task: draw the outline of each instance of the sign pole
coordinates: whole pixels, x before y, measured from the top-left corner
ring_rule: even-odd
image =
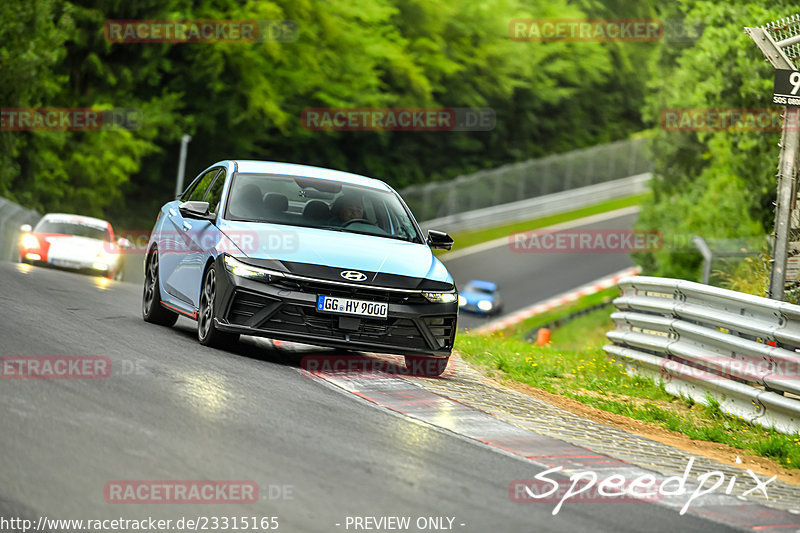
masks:
[[[783,301],[786,281],[786,269],[789,253],[789,246],[793,220],[793,210],[795,206],[797,161],[800,138],[798,131],[800,110],[786,107],[782,129],[780,160],[778,167],[777,195],[775,221],[775,233],[773,247],[773,259],[769,287],[769,298]],[[794,43],[776,43],[767,31],[770,25],[763,28],[744,28],[762,52],[766,58],[776,69],[787,70],[797,70],[796,66],[781,49]],[[773,29],[778,24],[772,24]]]

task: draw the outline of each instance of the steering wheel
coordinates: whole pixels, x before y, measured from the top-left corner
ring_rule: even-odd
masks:
[[[354,223],[363,223],[371,225],[373,225],[369,220],[362,218],[358,218],[356,219],[352,219],[345,222],[343,222],[341,227],[346,227]]]

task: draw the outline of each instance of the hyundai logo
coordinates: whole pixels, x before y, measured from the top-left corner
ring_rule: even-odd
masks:
[[[342,271],[340,274],[341,277],[350,281],[363,281],[367,279],[366,275],[362,273],[357,271],[348,270],[346,271]]]

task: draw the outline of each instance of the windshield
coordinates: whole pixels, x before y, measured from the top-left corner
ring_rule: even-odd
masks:
[[[38,224],[34,230],[35,232],[40,233],[56,234],[78,236],[107,241],[111,241],[111,236],[108,230],[104,228],[71,222],[48,220],[44,219]]]
[[[275,223],[370,235],[419,243],[423,242],[409,214],[395,193],[333,181],[301,177],[264,174],[236,174],[233,179],[225,217],[230,220]]]
[[[483,294],[492,295],[494,291],[485,287],[477,286],[473,284],[468,284],[464,287],[464,292],[471,292]]]

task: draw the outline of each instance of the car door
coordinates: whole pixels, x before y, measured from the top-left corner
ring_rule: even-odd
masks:
[[[220,231],[215,223],[209,221],[193,219],[189,221],[191,228],[188,234],[192,243],[192,253],[187,259],[186,272],[188,285],[186,289],[195,307],[198,307],[202,282],[203,270],[208,258],[216,256],[216,248],[222,236]],[[210,212],[218,214],[226,178],[226,169],[222,168],[218,174],[202,200],[208,202]]]
[[[202,240],[199,235],[212,223],[208,221],[184,218],[179,210],[179,205],[184,201],[203,201],[215,178],[220,172],[220,167],[216,167],[203,173],[179,200],[168,206],[168,224],[164,226],[169,228],[163,239],[171,241],[160,254],[160,264],[165,264],[166,268],[161,268],[167,292],[184,302],[193,308],[197,306],[196,290],[195,286],[199,286],[202,274],[203,258]]]

